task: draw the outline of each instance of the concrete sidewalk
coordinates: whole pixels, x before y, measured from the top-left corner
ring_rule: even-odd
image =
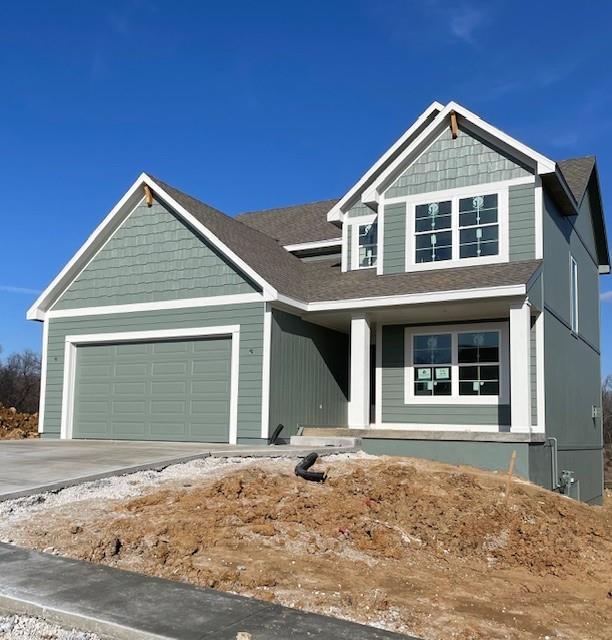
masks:
[[[316,447],[312,448],[286,445],[271,446],[234,445],[210,443],[152,442],[92,440],[32,440],[0,441],[0,501],[22,497],[48,491],[57,490],[87,481],[150,469],[162,469],[170,465],[208,456],[238,457],[245,456],[302,456],[316,449],[322,455],[356,450],[342,447]]]
[[[97,633],[103,637],[119,640],[234,640],[239,631],[249,632],[254,640],[310,640],[317,639],[352,640],[397,640],[408,637],[357,624],[287,608],[244,597],[151,577],[94,564],[55,556],[0,543],[0,611],[40,617],[63,626]]]

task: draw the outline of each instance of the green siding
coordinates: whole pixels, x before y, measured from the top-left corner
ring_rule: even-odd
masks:
[[[598,500],[602,493],[601,457],[602,453],[602,427],[600,418],[592,418],[592,406],[601,406],[599,338],[599,279],[597,267],[592,257],[589,237],[592,233],[588,204],[584,204],[578,216],[564,216],[559,213],[551,199],[545,195],[544,202],[544,271],[543,280],[545,371],[546,433],[558,439],[560,451],[560,470],[567,469],[576,472],[581,488],[581,499],[589,501]],[[579,317],[579,335],[573,335],[570,329],[570,303],[569,260],[570,250],[578,265]]]
[[[77,347],[75,386],[75,401],[73,438],[96,438],[214,442],[229,442],[231,337],[189,340],[83,345]]]
[[[239,304],[216,307],[196,308],[101,315],[81,317],[50,319],[47,360],[47,376],[44,427],[46,435],[59,435],[60,429],[63,377],[64,345],[66,335],[204,327],[240,324],[240,356],[238,412],[238,437],[243,438],[259,438],[261,433],[262,354],[263,348],[263,325],[264,303]]]
[[[385,274],[390,273],[396,273],[405,271],[406,217],[406,203],[398,203],[385,205],[384,210],[384,236],[383,271]]]
[[[344,334],[307,322],[294,315],[275,310],[272,313],[272,327],[270,385],[270,432],[281,422],[286,428],[283,435],[296,433],[298,426],[347,426],[348,366],[348,337]]]
[[[366,205],[360,202],[356,202],[347,212],[348,218],[352,217],[367,216],[371,215],[376,212],[370,208]]]
[[[473,405],[422,405],[404,404],[404,325],[383,326],[382,341],[382,423],[416,424],[420,425],[435,424],[450,424],[508,426],[510,422],[510,407],[506,405],[493,406]]]
[[[517,185],[509,187],[509,256],[511,261],[529,260],[535,258],[535,184]]]
[[[56,303],[53,309],[69,309],[93,306],[159,301],[254,292],[254,286],[225,259],[168,209],[156,201],[150,209],[143,203],[133,211],[101,250],[71,284]]]
[[[437,140],[398,177],[385,193],[386,198],[405,196],[510,179],[532,175],[529,171],[487,144],[474,135],[461,130],[457,139],[452,141],[450,130],[446,129]]]

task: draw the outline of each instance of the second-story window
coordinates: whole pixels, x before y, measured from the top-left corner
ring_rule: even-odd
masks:
[[[375,221],[371,223],[358,225],[358,238],[359,268],[364,268],[376,266],[377,258],[377,225]]]
[[[412,235],[408,238],[407,251],[407,269],[410,270],[411,265],[421,265],[423,269],[443,267],[447,261],[449,266],[463,264],[476,264],[483,259],[493,262],[497,259],[504,259],[507,253],[507,232],[503,231],[502,227],[507,215],[507,191],[490,193],[473,191],[466,193],[462,194],[435,201],[416,201],[408,213],[412,220],[407,229]]]
[[[498,194],[484,195],[479,195],[469,198],[459,199],[459,234],[460,258],[469,258],[494,255],[498,255]]]

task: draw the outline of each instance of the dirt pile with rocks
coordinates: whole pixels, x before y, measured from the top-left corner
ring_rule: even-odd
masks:
[[[35,438],[39,436],[38,431],[38,414],[21,413],[13,407],[6,407],[0,404],[0,439],[14,439]]]
[[[38,548],[57,551],[69,556],[248,595],[312,611],[345,617],[432,639],[453,638],[607,638],[612,620],[612,583],[609,572],[612,562],[612,510],[583,505],[520,481],[515,481],[506,500],[503,478],[497,474],[410,459],[361,457],[331,464],[326,484],[308,483],[292,475],[292,462],[265,460],[247,463],[208,481],[174,483],[137,498],[47,512],[23,525],[23,541]]]

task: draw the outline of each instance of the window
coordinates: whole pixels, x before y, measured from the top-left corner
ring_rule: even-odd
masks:
[[[447,201],[416,205],[415,210],[415,263],[442,261],[452,259],[452,201]]]
[[[481,332],[458,333],[459,395],[499,395],[499,333],[495,331],[485,331]]]
[[[459,199],[460,258],[471,258],[498,254],[498,194],[480,195],[469,198]]]
[[[451,387],[452,343],[450,334],[425,335],[414,336],[413,356],[414,372],[414,396],[451,396]]]
[[[577,264],[574,258],[570,255],[570,313],[571,329],[574,333],[578,333],[578,277]]]
[[[376,266],[377,262],[377,224],[375,221],[365,224],[360,224],[356,225],[357,240],[356,247],[357,261],[356,265],[354,264],[353,268],[367,268]]]
[[[507,322],[494,322],[426,327],[405,327],[405,404],[445,404],[449,405],[494,404],[506,404],[509,400],[509,327]]]
[[[461,194],[446,199],[424,202],[415,201],[409,220],[407,242],[407,271],[419,264],[424,269],[440,267],[434,263],[443,262],[462,264],[507,260],[507,230],[503,232],[507,225],[508,191],[502,188],[499,192],[471,192],[467,189],[461,189]]]

